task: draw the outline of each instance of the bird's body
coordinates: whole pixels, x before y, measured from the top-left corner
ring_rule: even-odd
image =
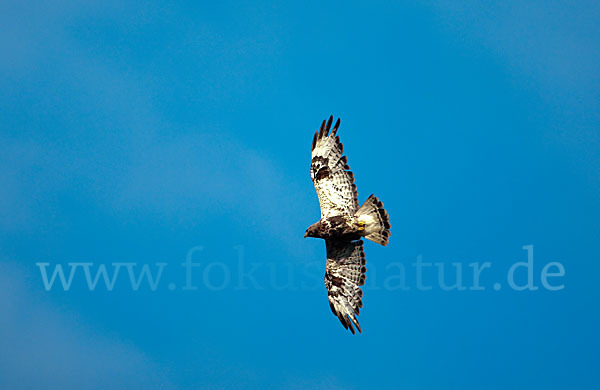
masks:
[[[312,237],[325,239],[354,240],[361,238],[361,233],[364,232],[364,226],[359,225],[357,219],[352,216],[345,216],[339,215],[323,219],[314,224],[309,227],[309,233],[306,237]]]
[[[325,282],[332,311],[346,328],[354,332],[353,323],[360,333],[361,329],[356,318],[362,306],[362,292],[360,288],[364,283],[366,271],[362,237],[383,245],[387,245],[390,234],[389,216],[383,208],[383,204],[372,194],[359,209],[358,204],[358,196],[353,174],[349,170],[346,157],[342,156],[343,146],[336,134],[340,123],[339,118],[331,131],[332,117],[327,121],[323,121],[320,129],[314,135],[312,149],[311,176],[318,196],[321,208],[321,219],[306,230],[305,237],[323,238],[326,242],[327,254]]]

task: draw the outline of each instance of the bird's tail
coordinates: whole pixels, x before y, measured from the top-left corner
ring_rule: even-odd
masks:
[[[383,208],[383,203],[378,198],[373,195],[371,195],[358,210],[355,215],[360,226],[364,228],[364,237],[372,241],[385,246],[387,245],[391,234],[390,230],[391,226],[388,214]]]

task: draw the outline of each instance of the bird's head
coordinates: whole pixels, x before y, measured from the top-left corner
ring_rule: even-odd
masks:
[[[318,222],[309,227],[306,231],[304,237],[318,237]]]

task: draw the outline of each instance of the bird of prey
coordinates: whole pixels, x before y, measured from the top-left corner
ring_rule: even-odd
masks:
[[[313,138],[312,149],[311,177],[317,193],[321,210],[321,219],[306,230],[305,236],[325,239],[327,256],[325,276],[325,284],[331,309],[345,328],[355,333],[353,325],[361,332],[361,328],[356,317],[362,306],[362,291],[359,286],[364,285],[366,271],[362,237],[384,246],[388,244],[391,227],[388,214],[383,208],[383,204],[373,194],[359,207],[358,196],[353,174],[349,169],[346,156],[342,156],[343,146],[337,134],[340,122],[339,118],[331,130],[333,115],[327,121],[323,121]]]

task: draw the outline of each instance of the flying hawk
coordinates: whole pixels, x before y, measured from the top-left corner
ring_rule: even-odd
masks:
[[[356,317],[362,306],[362,291],[359,286],[364,285],[366,271],[362,237],[382,245],[387,245],[390,234],[389,216],[383,208],[383,204],[372,194],[360,208],[358,204],[358,196],[353,174],[347,164],[347,156],[342,156],[343,146],[336,134],[340,124],[339,118],[331,130],[333,115],[327,122],[323,121],[313,138],[312,149],[311,177],[318,196],[321,210],[321,219],[306,230],[305,236],[325,239],[327,256],[325,279],[329,302],[332,311],[339,319],[344,327],[355,334],[354,325],[361,333],[361,329]]]

